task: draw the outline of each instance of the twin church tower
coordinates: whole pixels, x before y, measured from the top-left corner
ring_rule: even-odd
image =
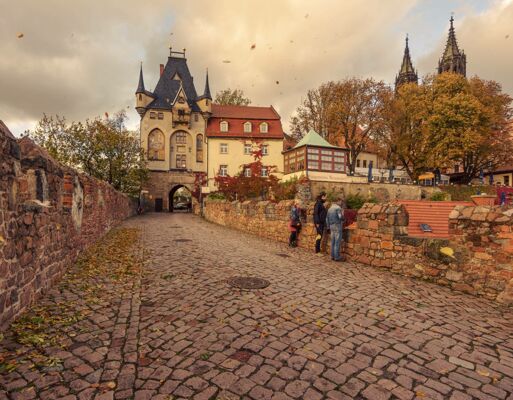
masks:
[[[457,43],[454,25],[454,18],[451,17],[448,37],[445,49],[438,63],[438,74],[445,72],[451,72],[466,76],[466,56],[463,50],[460,51]],[[408,37],[406,37],[406,44],[402,64],[399,73],[396,77],[395,84],[396,88],[405,83],[418,83],[418,73],[413,67],[409,50]]]

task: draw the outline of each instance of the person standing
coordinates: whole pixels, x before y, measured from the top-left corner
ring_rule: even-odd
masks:
[[[334,202],[330,207],[327,212],[326,220],[326,224],[330,232],[331,238],[331,259],[334,261],[343,261],[343,257],[341,257],[340,252],[340,248],[342,240],[343,229],[344,219],[344,197],[339,197],[338,202]]]
[[[301,229],[300,210],[298,201],[295,201],[292,207],[290,212],[289,227],[290,232],[289,241],[289,247],[297,247],[297,242],[299,233]]]
[[[317,234],[316,238],[315,247],[315,253],[322,256],[321,249],[321,242],[323,238],[325,230],[326,214],[326,209],[324,205],[327,196],[325,192],[321,192],[317,197],[316,202],[314,208],[313,219]]]

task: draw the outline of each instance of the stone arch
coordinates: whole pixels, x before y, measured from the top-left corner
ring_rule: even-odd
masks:
[[[168,202],[169,212],[174,212],[175,209],[174,198],[175,193],[180,189],[183,188],[187,189],[188,192],[190,196],[190,201],[192,206],[192,193],[193,189],[192,189],[191,185],[183,184],[175,184],[170,190],[168,196]]]
[[[154,129],[149,133],[148,138],[148,160],[161,161],[165,159],[165,137],[163,133],[160,129]]]

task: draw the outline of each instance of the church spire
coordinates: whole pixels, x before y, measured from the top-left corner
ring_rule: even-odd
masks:
[[[137,89],[136,94],[139,93],[144,93],[145,91],[145,89],[143,77],[142,62],[141,62],[139,78],[139,81]]]
[[[451,72],[460,74],[466,77],[466,56],[463,51],[460,51],[457,42],[454,26],[454,19],[451,15],[450,21],[450,25],[448,37],[445,49],[443,54],[439,62],[438,71],[439,74],[446,72]]]
[[[409,39],[407,34],[405,42],[406,42],[405,47],[402,63],[399,73],[396,77],[395,86],[396,84],[396,89],[401,85],[405,83],[418,83],[418,77],[416,72],[413,67],[413,65],[410,54],[409,47]]]
[[[203,97],[212,100],[209,84],[209,81],[208,70],[207,68],[206,75],[206,80],[204,92]]]

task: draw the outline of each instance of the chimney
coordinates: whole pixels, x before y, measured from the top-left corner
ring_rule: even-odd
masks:
[[[164,64],[160,64],[160,76],[162,76],[164,71]]]

